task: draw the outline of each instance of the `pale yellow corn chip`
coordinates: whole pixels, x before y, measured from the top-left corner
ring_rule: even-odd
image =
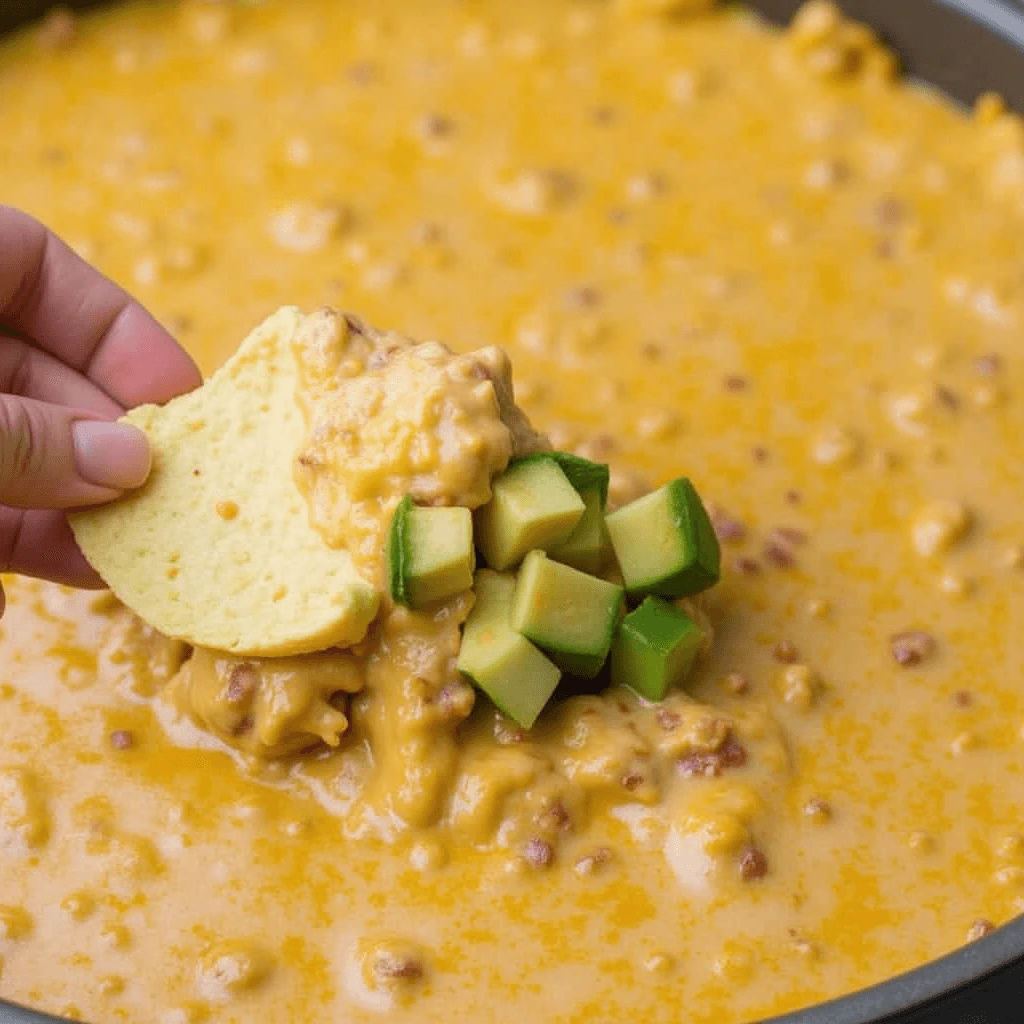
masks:
[[[157,630],[196,645],[246,655],[283,656],[352,645],[363,638],[378,609],[379,593],[359,576],[347,551],[330,548],[309,523],[308,509],[293,480],[293,458],[305,440],[305,425],[295,397],[297,366],[290,344],[303,316],[297,309],[284,307],[253,332],[227,362],[200,389],[160,407],[149,405],[132,410],[125,419],[147,432],[154,449],[153,475],[144,487],[116,503],[70,516],[74,533],[86,557],[122,601]]]

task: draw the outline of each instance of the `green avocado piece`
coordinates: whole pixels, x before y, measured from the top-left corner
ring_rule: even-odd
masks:
[[[406,538],[408,530],[409,513],[414,504],[411,496],[404,496],[397,506],[391,520],[386,548],[387,554],[387,566],[390,595],[396,603],[406,604],[408,600],[406,585],[407,581],[404,564],[407,550]]]
[[[647,597],[640,606],[623,619],[611,651],[611,675],[614,684],[628,686],[647,700],[660,702],[671,687],[683,683],[689,674],[704,637],[701,627],[677,607],[658,597]]]
[[[399,504],[392,519],[388,539],[388,577],[392,599],[414,609],[420,609],[472,588],[475,563],[472,516],[470,510],[462,507],[422,508],[416,506],[407,495]]]
[[[688,479],[680,478],[606,516],[606,521],[611,540],[627,590],[632,595],[656,595],[672,598],[699,593],[716,583],[720,576],[720,548],[710,520],[698,494]]]
[[[548,558],[544,552],[536,550],[529,553],[523,563],[517,581],[510,619],[513,628],[545,650],[561,669],[580,678],[591,679],[597,676],[606,661],[625,600],[625,589]]]
[[[549,554],[557,561],[593,575],[597,574],[611,550],[611,546],[599,490],[593,489],[581,494],[585,507],[585,511],[574,531],[564,543],[551,548]]]
[[[600,506],[602,510],[606,508],[610,477],[610,470],[607,464],[597,463],[571,453],[558,451],[551,451],[524,456],[512,464],[517,465],[540,459],[549,459],[555,461],[565,474],[571,484],[581,496],[592,490],[597,490],[600,497]]]
[[[488,695],[497,708],[528,730],[552,696],[561,676],[560,669],[510,625],[510,611],[516,587],[515,577],[482,570],[476,574],[475,586],[476,603],[466,623],[457,667]]]
[[[475,521],[477,543],[489,567],[501,571],[514,568],[531,549],[545,549],[563,543],[575,529],[585,510],[584,503],[555,460],[547,457],[519,460],[493,481],[491,502],[476,510]]]

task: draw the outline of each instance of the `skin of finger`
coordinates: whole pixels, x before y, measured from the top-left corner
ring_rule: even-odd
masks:
[[[47,353],[20,339],[0,335],[0,393],[15,394],[49,403],[87,410],[105,419],[115,419],[124,414],[124,409],[84,376]]]
[[[4,505],[25,509],[70,509],[111,501],[120,495],[121,491],[92,484],[80,477],[75,461],[72,426],[75,421],[100,418],[86,410],[77,410],[13,396],[0,396],[0,500]]]
[[[84,589],[102,589],[106,585],[86,560],[77,546],[65,514],[59,511],[37,510],[27,511],[0,506],[0,571],[35,577]]]
[[[0,322],[12,333],[28,339],[65,364],[80,371],[123,408],[147,402],[163,402],[201,384],[201,376],[191,357],[134,299],[80,257],[35,219],[10,207],[0,206]]]
[[[96,349],[86,375],[113,398],[128,409],[146,403],[162,404],[179,395],[195,389],[202,384],[202,375],[192,360],[141,306],[133,304],[114,322]]]

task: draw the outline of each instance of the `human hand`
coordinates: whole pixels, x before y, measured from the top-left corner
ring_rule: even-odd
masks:
[[[20,573],[80,587],[104,586],[78,549],[63,510],[104,503],[145,482],[152,460],[147,437],[135,427],[112,422],[129,408],[147,402],[162,403],[201,384],[201,375],[190,357],[135,300],[85,262],[42,225],[24,213],[0,205],[0,572]],[[0,587],[0,615],[5,607]]]

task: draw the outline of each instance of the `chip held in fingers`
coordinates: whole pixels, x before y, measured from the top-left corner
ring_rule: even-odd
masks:
[[[143,487],[115,503],[71,515],[72,528],[83,553],[121,601],[157,630],[195,645],[244,655],[286,656],[359,643],[377,613],[380,593],[360,576],[348,551],[330,547],[310,523],[308,507],[293,478],[293,459],[305,440],[306,426],[296,398],[298,368],[291,343],[304,318],[298,309],[286,307],[274,314],[245,340],[235,354],[199,389],[160,407],[149,405],[132,410],[125,419],[147,432],[155,452],[152,476]]]

